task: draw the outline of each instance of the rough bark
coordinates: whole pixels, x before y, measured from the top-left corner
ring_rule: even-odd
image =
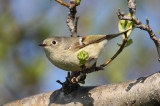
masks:
[[[35,96],[27,97],[23,99],[11,102],[4,105],[5,106],[25,105],[26,106],[34,105],[41,106],[50,105],[48,106],[57,105],[64,105],[69,106],[73,105],[80,106],[94,106],[92,105],[99,106],[103,106],[101,105],[110,106],[128,106],[135,105],[133,106],[142,105],[152,105],[156,106],[160,105],[160,72],[157,72],[157,73],[144,77],[137,78],[137,79],[125,82],[115,84],[111,84],[100,86],[81,87],[80,86],[78,90],[73,91],[71,94],[65,95],[59,90],[49,92],[36,95]]]

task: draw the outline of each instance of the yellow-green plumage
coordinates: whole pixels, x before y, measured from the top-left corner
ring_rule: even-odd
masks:
[[[121,33],[109,35],[94,35],[78,37],[56,37],[48,38],[44,40],[42,46],[44,46],[44,49],[47,57],[51,62],[52,63],[56,66],[64,70],[69,71],[79,71],[80,69],[79,61],[76,55],[82,51],[88,52],[89,55],[88,60],[89,61],[86,61],[87,66],[85,67],[89,68],[93,66],[93,65],[97,60],[101,52],[104,48],[109,40],[120,35],[121,34],[125,33],[123,32]],[[126,32],[129,30],[125,31]]]

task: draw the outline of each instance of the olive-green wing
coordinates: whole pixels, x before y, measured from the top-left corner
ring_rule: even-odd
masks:
[[[106,40],[106,35],[89,35],[91,36],[86,36],[82,37],[82,43],[86,45],[92,44],[93,43],[97,43],[104,40],[105,38]]]
[[[100,42],[101,41],[105,39],[106,39],[106,35],[89,35],[91,36],[87,36],[79,37],[79,41],[76,42],[71,45],[70,50],[74,50],[75,51],[87,46],[87,45]]]

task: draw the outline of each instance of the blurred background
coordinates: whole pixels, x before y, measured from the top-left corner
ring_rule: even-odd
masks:
[[[25,97],[33,95],[58,89],[62,86],[55,82],[58,80],[65,81],[65,79],[67,72],[57,68],[48,61],[42,48],[37,45],[45,39],[50,36],[70,36],[70,33],[66,24],[66,20],[68,16],[68,9],[62,6],[53,0],[0,0],[0,104],[8,102]],[[133,39],[133,44],[125,49],[117,58],[106,67],[104,71],[95,72],[88,75],[87,76],[86,84],[82,86],[95,86],[107,84],[120,82],[133,79],[159,71],[160,65],[158,61],[158,57],[157,53],[156,48],[152,40],[151,41],[148,33],[139,29],[135,29],[130,37]],[[81,5],[77,9],[77,15],[80,16],[78,27],[78,35],[105,34],[118,33],[118,19],[116,13],[117,9],[119,8],[126,13],[128,12],[127,0],[82,0]],[[159,15],[160,7],[160,0],[137,0],[137,10],[136,14],[139,19],[145,24],[145,18],[148,17],[150,21],[150,26],[153,30],[158,36],[157,31],[160,31],[160,13]],[[110,41],[99,59],[98,64],[101,64],[108,60],[118,49],[117,43],[122,43],[122,37],[117,38],[117,39]],[[70,0],[64,0],[68,2]]]

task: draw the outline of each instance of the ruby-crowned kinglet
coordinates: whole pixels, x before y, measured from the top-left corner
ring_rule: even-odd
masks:
[[[97,60],[99,56],[99,55],[106,45],[108,41],[109,40],[116,37],[129,31],[130,30],[126,30],[126,31],[117,34],[105,35],[94,35],[78,37],[54,37],[48,38],[43,41],[43,44],[38,45],[41,46],[43,46],[45,51],[46,55],[51,62],[52,63],[56,66],[64,70],[69,71],[79,71],[80,69],[79,61],[77,57],[78,53],[82,52],[80,51],[84,51],[88,52],[89,56],[87,60],[86,61],[86,68],[91,68],[93,65]]]

